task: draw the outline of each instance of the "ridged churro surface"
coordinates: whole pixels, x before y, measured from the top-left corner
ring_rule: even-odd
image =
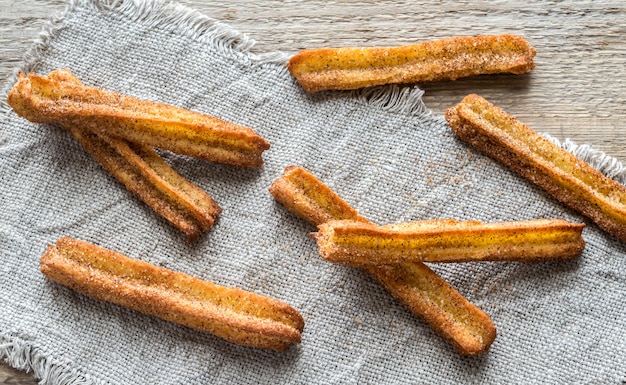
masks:
[[[228,341],[242,345],[282,351],[287,349],[292,343],[300,342],[304,323],[300,314],[290,306],[277,300],[239,289],[225,287],[184,274],[161,268],[85,242],[66,237],[58,240],[56,245],[50,245],[41,258],[41,271],[52,280],[96,299],[111,302],[176,323],[214,334]]]
[[[496,329],[489,316],[466,299],[433,271],[421,262],[383,266],[369,265],[362,268],[369,274],[414,315],[424,320],[435,331],[452,345],[462,355],[474,355],[486,352],[496,337]],[[350,219],[370,223],[332,190],[308,171],[298,166],[288,166],[282,176],[275,181],[270,188],[271,194],[290,211],[315,226],[337,219]],[[444,223],[454,223],[454,220],[445,220],[422,221],[421,226],[426,227]]]
[[[391,265],[377,265],[367,266],[362,269],[367,272],[399,302],[404,306],[414,315],[423,320],[437,333],[452,345],[457,352],[462,355],[477,355],[487,352],[495,339],[497,334],[496,328],[489,316],[479,308],[470,302],[425,264],[417,262]]]
[[[537,52],[526,40],[519,36],[506,34],[492,36],[460,37],[444,39],[397,47],[328,48],[305,50],[292,57],[288,63],[289,70],[307,92],[311,93],[329,89],[346,90],[385,84],[451,80],[463,77],[485,74],[506,73],[520,74],[528,72],[534,68],[533,58]]]
[[[626,241],[626,187],[606,177],[585,162],[577,158],[572,154],[558,147],[506,112],[477,95],[468,95],[458,105],[447,110],[446,119],[457,135],[472,145],[544,189],[559,201],[587,216],[605,230],[621,239]]]
[[[120,138],[130,141],[208,160],[243,167],[258,167],[262,165],[261,153],[269,148],[269,143],[249,128],[225,121],[208,115],[161,103],[152,102],[108,91],[47,77],[42,77],[32,73],[27,75],[19,73],[17,82],[9,94],[7,100],[17,114],[35,123],[43,123],[82,127],[97,133]]]
[[[474,221],[437,224],[431,222],[426,228],[421,228],[418,222],[412,225],[378,226],[362,222],[345,220],[328,222],[319,226],[315,237],[318,243],[318,250],[321,256],[329,261],[356,266],[367,264],[391,264],[414,261],[439,262],[496,261],[540,262],[541,261],[570,259],[579,256],[585,244],[581,234],[584,224],[576,224],[558,219],[541,219],[527,221],[492,223],[482,223]]]

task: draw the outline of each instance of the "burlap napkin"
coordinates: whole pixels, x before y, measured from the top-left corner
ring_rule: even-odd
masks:
[[[83,0],[71,3],[63,16],[51,22],[22,68],[44,74],[56,68],[69,68],[86,84],[204,112],[251,127],[272,143],[262,169],[243,170],[167,153],[163,154],[175,169],[210,193],[224,209],[216,226],[193,245],[94,162],[62,128],[28,123],[3,105],[0,120],[0,356],[17,368],[33,370],[44,383],[180,384],[203,383],[237,384],[302,383],[619,383],[626,380],[626,245],[588,222],[583,234],[588,246],[577,261],[544,264],[484,263],[433,266],[454,287],[493,317],[499,335],[488,354],[465,359],[362,272],[322,261],[308,233],[314,229],[276,204],[266,189],[288,164],[299,164],[311,170],[369,219],[379,223],[446,217],[492,221],[503,221],[562,217],[571,221],[584,221],[525,180],[458,141],[442,117],[429,113],[421,103],[419,90],[392,87],[354,93],[332,92],[312,96],[305,94],[284,69],[284,54],[250,55],[251,40],[224,25],[179,5],[139,0],[100,2]],[[236,346],[215,337],[78,294],[45,279],[37,262],[47,244],[67,235],[119,251],[127,255],[225,285],[238,287],[285,301],[299,310],[307,320],[302,343],[283,354]],[[602,154],[569,144],[579,155],[623,181],[621,166]]]

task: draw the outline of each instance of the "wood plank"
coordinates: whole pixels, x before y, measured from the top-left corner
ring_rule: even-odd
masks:
[[[33,377],[32,373],[28,373],[14,369],[2,362],[0,362],[0,384],[9,385],[34,385],[38,383]]]
[[[512,113],[539,132],[546,132],[560,139],[568,137],[580,143],[586,143],[626,161],[625,130],[623,123],[626,116],[626,48],[626,3],[622,0],[601,1],[583,0],[470,1],[442,2],[438,0],[428,0],[420,2],[385,0],[374,1],[356,0],[333,2],[322,0],[301,1],[257,0],[208,1],[185,0],[181,2],[228,23],[257,40],[254,52],[282,50],[293,54],[301,49],[328,46],[354,46],[397,45],[459,35],[515,33],[525,36],[537,49],[536,68],[531,74],[522,76],[495,76],[421,85],[425,92],[424,101],[435,112],[439,114],[462,99],[467,93],[478,93]],[[0,0],[0,79],[5,79],[20,62],[44,23],[50,16],[64,8],[65,0]],[[0,364],[0,383],[35,384],[30,375],[18,375],[4,364]]]

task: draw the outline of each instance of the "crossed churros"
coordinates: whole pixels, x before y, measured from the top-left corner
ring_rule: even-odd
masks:
[[[343,48],[326,48],[301,51],[289,60],[288,69],[306,91],[312,93],[324,90],[348,90],[385,84],[451,80],[474,75],[504,73],[520,74],[528,72],[535,67],[533,59],[537,51],[520,36],[505,34],[492,36],[458,37],[395,47]]]
[[[55,245],[50,245],[40,260],[42,273],[58,283],[94,298],[114,303],[179,324],[210,333],[236,344],[281,351],[288,349],[291,344],[300,342],[304,324],[303,319],[296,309],[280,301],[236,288],[228,288],[181,273],[158,267],[82,241],[65,237],[58,240]]]
[[[37,123],[49,123],[61,125],[74,136],[88,153],[129,190],[185,234],[189,242],[193,242],[205,231],[211,228],[221,212],[221,208],[206,192],[177,173],[155,152],[152,145],[218,162],[244,167],[258,166],[262,164],[261,153],[269,147],[268,143],[248,128],[225,122],[213,117],[162,104],[145,101],[115,93],[84,86],[69,70],[57,70],[44,77],[19,73],[18,81],[9,94],[7,100],[17,114]]]
[[[450,343],[461,355],[474,355],[486,352],[496,337],[496,328],[488,315],[472,304],[433,271],[421,262],[390,265],[372,265],[360,266],[412,313],[427,322],[431,328]],[[315,226],[337,219],[351,219],[365,224],[369,223],[333,191],[309,172],[301,167],[288,166],[282,176],[275,181],[269,189],[274,198],[292,212]],[[436,221],[424,221],[424,224],[440,222]]]
[[[524,177],[541,187],[559,201],[590,218],[602,228],[626,242],[626,187],[606,177],[585,162],[544,138],[515,118],[478,95],[468,95],[456,106],[446,110],[446,119],[458,136],[491,157],[501,162]]]
[[[83,84],[30,74],[19,73],[17,82],[9,94],[7,100],[17,114],[35,123],[58,124],[64,126],[77,126],[104,135],[121,138],[129,141],[207,160],[242,167],[258,167],[262,165],[261,153],[269,148],[269,143],[249,128],[232,123],[207,115],[165,104],[147,101],[113,92],[85,86]]]
[[[581,234],[584,224],[575,224],[559,219],[540,219],[527,221],[492,223],[484,223],[476,221],[457,221],[453,220],[423,221],[383,226],[378,226],[357,221],[331,221],[318,226],[319,231],[315,235],[319,248],[320,255],[326,260],[353,266],[361,266],[365,264],[393,264],[403,262],[457,262],[480,261],[507,261],[536,262],[571,259],[580,255],[585,244]]]

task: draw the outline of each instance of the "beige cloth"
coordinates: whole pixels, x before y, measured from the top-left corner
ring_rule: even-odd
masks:
[[[0,355],[15,367],[32,369],[45,383],[178,384],[209,383],[230,384],[503,383],[619,383],[626,380],[626,245],[589,223],[583,234],[588,244],[580,260],[545,264],[485,263],[433,266],[458,290],[492,317],[499,334],[488,355],[465,359],[362,272],[322,261],[308,233],[314,229],[276,204],[266,189],[288,164],[299,164],[309,169],[373,222],[381,223],[447,217],[488,221],[503,221],[561,217],[576,222],[584,220],[523,179],[457,140],[443,118],[425,111],[417,89],[391,87],[359,92],[330,92],[307,96],[285,70],[283,54],[252,56],[248,51],[252,42],[229,27],[180,6],[144,0],[97,2],[84,0],[71,3],[65,15],[50,24],[23,68],[45,74],[56,68],[69,68],[86,84],[204,112],[251,127],[272,143],[262,169],[243,170],[167,153],[163,155],[175,169],[210,193],[224,209],[215,227],[194,244],[187,244],[183,235],[138,200],[88,156],[62,128],[28,123],[4,107],[0,122]],[[71,236],[115,250],[127,255],[225,285],[253,291],[288,302],[304,315],[306,322],[302,343],[283,354],[236,346],[215,337],[78,294],[45,279],[39,271],[38,260],[47,245],[62,236]],[[590,159],[598,154],[583,147],[580,156]]]

